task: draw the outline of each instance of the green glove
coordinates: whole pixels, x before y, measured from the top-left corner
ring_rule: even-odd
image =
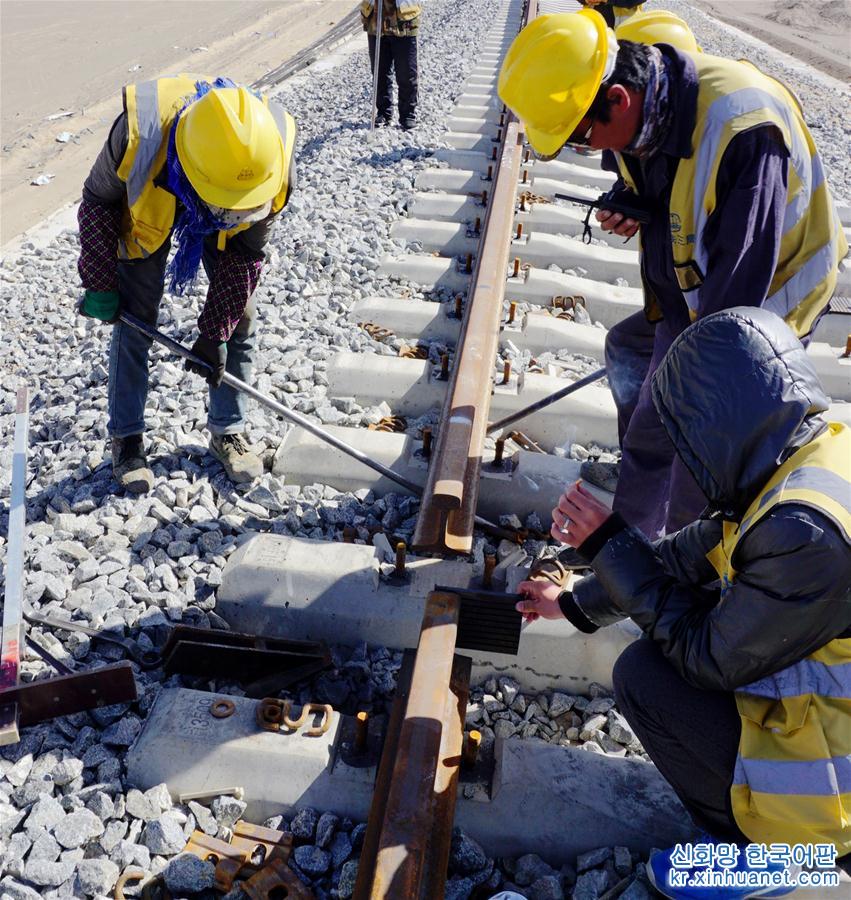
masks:
[[[109,324],[116,323],[120,312],[120,294],[116,291],[98,291],[86,290],[83,298],[78,308],[79,313],[86,317],[97,319]]]

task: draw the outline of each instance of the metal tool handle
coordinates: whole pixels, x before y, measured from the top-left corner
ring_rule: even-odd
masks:
[[[304,416],[264,394],[245,382],[225,371],[222,382],[245,394],[283,418],[301,427],[306,431],[403,487],[420,498],[423,492],[421,487],[383,464],[367,456],[359,450],[342,441]],[[179,356],[212,371],[210,364],[195,355],[181,344],[130,314],[122,312],[118,320],[165,347]],[[512,540],[515,534],[477,515],[475,523],[497,535]]]
[[[518,421],[550,405],[584,387],[602,379],[606,374],[606,369],[603,367],[555,392],[539,401],[488,425],[487,430],[488,435]]]
[[[381,40],[383,25],[383,0],[374,0],[376,12],[376,30],[374,54],[374,63],[370,131],[374,131],[377,114],[378,84],[379,78]]]

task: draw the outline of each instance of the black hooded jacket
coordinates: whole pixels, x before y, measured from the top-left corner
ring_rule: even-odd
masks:
[[[803,347],[779,317],[759,308],[738,307],[701,318],[677,338],[652,380],[653,402],[677,451],[708,498],[709,506],[702,519],[654,544],[614,515],[579,550],[590,559],[594,574],[578,582],[561,607],[576,626],[586,632],[630,616],[657,644],[686,681],[707,689],[732,690],[787,667],[837,637],[851,637],[851,546],[835,522],[817,509],[795,502],[779,503],[741,537],[732,558],[738,576],[722,601],[717,573],[705,557],[721,540],[723,519],[738,521],[780,464],[826,429],[828,400]],[[835,498],[851,510],[851,482],[846,496]]]

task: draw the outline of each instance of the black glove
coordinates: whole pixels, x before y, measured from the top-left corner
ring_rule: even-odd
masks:
[[[211,386],[218,387],[221,383],[224,375],[227,356],[227,344],[213,341],[202,335],[195,340],[190,352],[208,364],[209,368],[204,367],[190,360],[185,361],[185,370],[204,376]]]

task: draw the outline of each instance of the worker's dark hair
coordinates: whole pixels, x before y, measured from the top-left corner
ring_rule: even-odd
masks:
[[[618,84],[636,91],[642,91],[648,86],[651,62],[650,46],[626,40],[622,40],[617,43],[619,47],[613,72],[601,85],[596,96],[587,113],[594,120],[607,123],[610,117],[609,112],[610,104],[606,96],[609,87]]]

